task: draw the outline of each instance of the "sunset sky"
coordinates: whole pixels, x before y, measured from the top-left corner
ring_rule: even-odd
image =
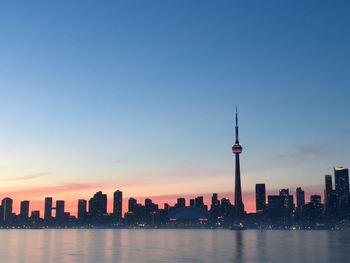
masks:
[[[307,194],[322,194],[324,174],[333,174],[333,167],[339,165],[350,167],[350,3],[343,1],[163,1],[9,1],[0,5],[0,199],[8,196],[14,199],[14,209],[18,211],[19,202],[26,199],[31,201],[31,209],[42,209],[45,196],[67,200],[66,210],[75,213],[78,197],[87,199],[100,189],[107,194],[111,205],[113,190],[122,189],[125,198],[136,197],[142,204],[145,197],[150,197],[161,204],[166,201],[173,204],[177,197],[207,196],[214,192],[233,201],[234,177],[234,161],[231,150],[234,139],[234,108],[238,104],[240,128],[240,140],[243,147],[241,158],[243,200],[248,211],[255,211],[254,196],[255,183],[265,182],[269,193],[288,186],[293,193],[298,185],[306,189]]]

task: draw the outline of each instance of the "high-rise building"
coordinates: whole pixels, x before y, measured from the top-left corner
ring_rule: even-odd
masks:
[[[128,212],[135,212],[137,205],[137,200],[134,198],[129,198],[128,203]]]
[[[195,198],[195,207],[202,209],[204,209],[204,198],[203,196],[199,196]]]
[[[190,206],[193,207],[195,206],[195,199],[190,199]]]
[[[147,198],[145,200],[145,210],[146,208],[147,212],[150,212],[151,211],[153,207],[153,203],[151,199]]]
[[[310,198],[310,202],[316,205],[321,204],[321,196],[319,195],[311,195]]]
[[[31,217],[30,217],[34,222],[40,219],[40,211],[38,210],[33,210],[31,213]]]
[[[103,216],[107,214],[107,195],[102,193],[102,191],[99,191],[94,194],[94,196],[89,201],[89,213],[93,220],[98,222],[102,220]]]
[[[219,206],[220,204],[219,200],[218,199],[218,195],[217,193],[213,193],[211,200],[212,201],[211,204],[211,209],[212,209]]]
[[[2,221],[7,222],[11,220],[12,218],[13,213],[12,212],[13,204],[13,200],[10,198],[7,197],[3,199],[1,203],[2,209]]]
[[[232,214],[232,205],[229,199],[227,198],[222,198],[221,201],[221,212],[223,217],[227,217],[226,218],[231,216]]]
[[[299,187],[296,190],[296,195],[297,207],[296,211],[298,216],[301,216],[303,208],[305,204],[305,192],[301,189],[303,188]]]
[[[113,199],[113,214],[115,215],[117,222],[121,221],[122,219],[122,205],[123,199],[122,192],[118,190],[114,192]]]
[[[240,217],[244,215],[244,205],[242,199],[241,181],[240,170],[240,157],[239,157],[242,152],[242,147],[239,142],[239,134],[238,119],[237,106],[236,108],[236,120],[235,125],[236,123],[235,130],[235,143],[232,148],[232,151],[235,156],[235,190],[234,194],[235,198],[234,202],[235,208],[235,215],[236,217]]]
[[[169,211],[170,207],[171,206],[167,203],[164,203],[164,211]]]
[[[337,194],[339,206],[340,214],[346,212],[349,202],[349,178],[348,169],[340,166],[334,168],[335,184],[335,190]]]
[[[52,218],[52,197],[46,197],[45,200],[44,215],[44,219],[47,220]]]
[[[282,189],[279,191],[279,195],[283,197],[284,199],[284,207],[292,212],[294,209],[294,200],[293,195],[290,195],[289,193],[289,189]]]
[[[326,212],[328,211],[328,207],[330,196],[332,192],[333,188],[332,181],[332,176],[330,175],[325,175],[325,186],[324,197],[324,201],[326,208]]]
[[[56,219],[63,219],[65,214],[64,209],[65,211],[65,201],[63,200],[57,200],[56,203]]]
[[[337,216],[339,213],[339,211],[338,206],[339,208],[338,196],[337,192],[333,188],[332,180],[332,176],[330,175],[325,175],[325,183],[324,198],[325,210],[325,214],[329,217],[333,218]]]
[[[20,218],[23,220],[25,220],[29,218],[29,206],[30,202],[26,200],[27,201],[21,201],[20,206]]]
[[[213,193],[211,199],[210,214],[213,221],[214,219],[214,222],[218,220],[220,215],[220,201],[218,199],[218,195],[217,193]]]
[[[185,198],[178,198],[177,201],[176,207],[179,208],[185,207],[186,205]]]
[[[78,202],[78,219],[81,220],[86,219],[87,213],[87,201],[83,199],[79,199]]]
[[[263,212],[265,208],[266,204],[266,191],[265,184],[261,183],[255,185],[255,189],[256,205],[256,212],[259,213]]]

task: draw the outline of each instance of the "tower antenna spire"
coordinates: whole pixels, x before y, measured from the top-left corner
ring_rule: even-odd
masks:
[[[238,113],[237,106],[236,104],[236,108],[235,123],[235,144],[239,144],[239,134],[238,119]]]
[[[238,126],[238,116],[237,103],[236,106],[236,126]]]

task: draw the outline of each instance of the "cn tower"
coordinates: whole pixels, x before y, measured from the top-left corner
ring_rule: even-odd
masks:
[[[235,132],[235,143],[232,147],[232,151],[235,156],[235,190],[234,194],[235,198],[234,200],[235,210],[235,215],[236,217],[240,217],[244,215],[244,205],[242,199],[241,181],[240,172],[240,157],[239,157],[242,152],[242,147],[239,143],[239,135],[238,118],[237,107],[236,105]]]

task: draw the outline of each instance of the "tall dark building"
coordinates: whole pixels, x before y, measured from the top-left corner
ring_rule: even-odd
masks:
[[[281,196],[284,198],[284,207],[292,212],[294,208],[294,200],[293,195],[290,195],[289,193],[289,189],[280,189],[279,194]]]
[[[46,197],[45,200],[44,215],[44,219],[47,220],[52,218],[52,197]]]
[[[202,209],[204,209],[204,198],[203,196],[199,196],[195,198],[195,207]]]
[[[311,195],[310,198],[310,202],[316,205],[321,204],[321,196],[319,195]]]
[[[87,201],[83,199],[79,199],[78,202],[78,219],[81,220],[86,218],[87,214]]]
[[[265,184],[261,183],[255,185],[255,189],[256,205],[256,212],[259,213],[263,212],[265,208],[266,204],[266,191]]]
[[[12,213],[13,204],[13,200],[10,198],[7,197],[3,199],[1,203],[2,209],[2,221],[7,222],[11,219],[13,214]]]
[[[122,217],[122,203],[123,199],[122,192],[118,190],[114,192],[113,199],[113,214],[115,215],[117,222],[121,221]]]
[[[212,209],[216,208],[220,206],[220,201],[218,199],[218,195],[217,193],[213,193],[211,200],[211,209]]]
[[[346,212],[348,204],[349,204],[349,178],[348,169],[343,167],[336,167],[334,168],[335,182],[335,189],[338,199],[339,207],[341,213]]]
[[[153,206],[153,203],[151,199],[147,198],[145,200],[145,208],[148,212],[152,210]]]
[[[164,211],[169,211],[170,207],[171,206],[167,203],[164,203]]]
[[[195,206],[195,199],[190,199],[190,206],[193,207]]]
[[[39,220],[40,218],[40,212],[39,210],[35,210],[31,212],[31,217],[30,217],[33,222],[35,222]]]
[[[94,194],[93,198],[90,199],[89,204],[89,213],[93,220],[98,221],[102,220],[103,216],[107,214],[107,195],[102,193],[102,191],[98,191],[98,192]]]
[[[23,220],[25,220],[29,218],[29,206],[30,202],[28,201],[21,201],[20,206],[20,218]]]
[[[177,201],[176,207],[179,208],[185,207],[186,205],[185,198],[178,198]]]
[[[234,204],[235,206],[235,213],[236,217],[240,217],[240,216],[244,215],[244,205],[242,199],[241,181],[240,168],[240,158],[239,156],[242,152],[242,147],[239,143],[239,135],[238,118],[237,107],[236,107],[235,138],[235,143],[232,148],[232,151],[235,156],[235,196]]]
[[[56,219],[60,219],[64,218],[64,217],[65,211],[64,213],[65,207],[65,201],[63,200],[57,200],[56,203]]]
[[[300,186],[296,190],[297,209],[295,210],[297,210],[297,214],[300,216],[302,213],[303,206],[305,205],[305,193]]]
[[[324,198],[325,204],[327,204],[329,200],[328,200],[331,193],[333,189],[332,180],[332,176],[330,175],[325,175],[325,187]]]
[[[128,203],[128,212],[135,212],[137,205],[137,200],[134,198],[129,198]]]

